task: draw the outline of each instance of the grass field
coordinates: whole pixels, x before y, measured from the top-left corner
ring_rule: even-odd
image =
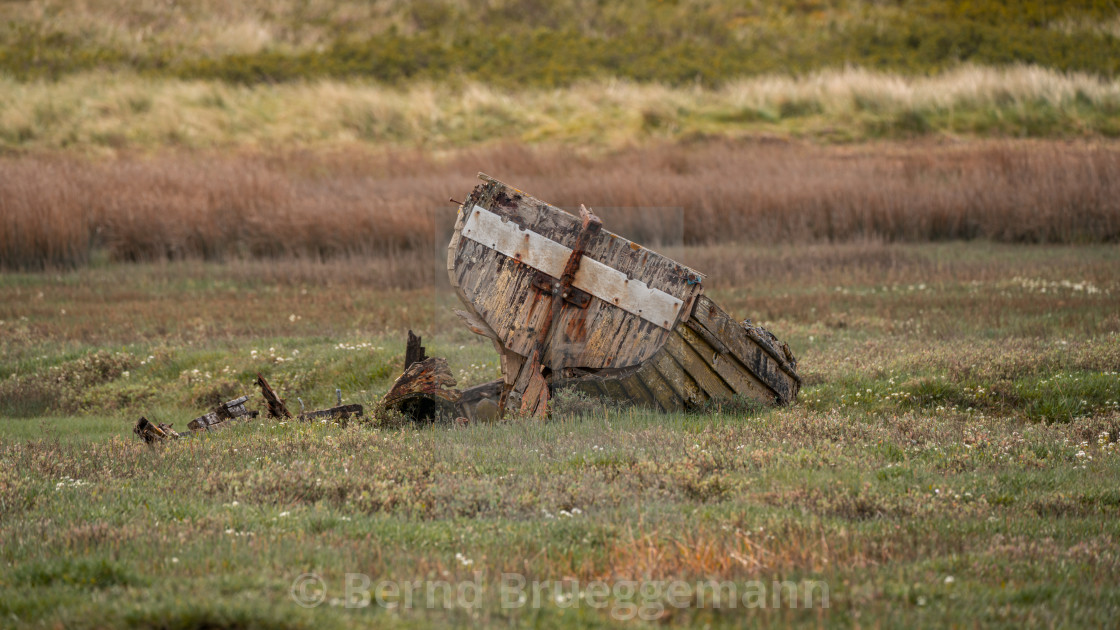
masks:
[[[259,370],[289,399],[324,407],[342,386],[347,402],[373,403],[401,369],[405,328],[424,333],[432,353],[447,356],[462,385],[494,378],[497,356],[467,332],[440,323],[444,294],[419,278],[407,289],[394,288],[376,261],[105,264],[59,273],[5,273],[0,281],[0,616],[13,627],[306,627],[526,623],[555,628],[652,622],[724,625],[1037,625],[1068,627],[1108,625],[1120,610],[1120,494],[1120,316],[1120,260],[1115,246],[1018,246],[987,243],[897,244],[866,242],[775,247],[683,247],[667,253],[711,273],[710,293],[734,315],[761,321],[793,347],[806,385],[796,406],[770,412],[734,406],[670,416],[571,402],[551,421],[405,429],[255,421],[239,428],[149,450],[129,431],[139,414],[180,427],[214,400],[245,391]],[[346,608],[346,573],[393,581],[475,581],[484,589],[478,608],[443,607],[442,587],[415,599],[412,609]],[[775,607],[714,607],[701,582],[710,578],[756,594],[776,581],[816,586],[817,606]],[[502,572],[555,582],[539,607],[502,608]],[[315,572],[327,587],[323,605],[304,609],[291,599],[293,579]],[[820,608],[820,583],[827,586],[829,608]],[[596,584],[604,584],[611,596],[595,600]]]

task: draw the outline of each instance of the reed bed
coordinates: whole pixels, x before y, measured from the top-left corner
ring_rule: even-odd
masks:
[[[513,144],[439,154],[412,150],[258,153],[179,152],[96,160],[58,154],[0,158],[0,265],[6,268],[36,269],[79,266],[104,257],[115,261],[270,259],[326,260],[352,256],[396,258],[413,253],[423,261],[440,247],[455,214],[448,197],[463,198],[476,183],[475,172],[485,172],[563,208],[584,204],[603,209],[608,228],[652,245],[798,243],[862,241],[913,242],[971,239],[1031,243],[1115,242],[1120,239],[1120,150],[1111,144],[1084,142],[875,143],[838,147],[761,140],[721,141],[676,145],[653,145],[597,154]]]

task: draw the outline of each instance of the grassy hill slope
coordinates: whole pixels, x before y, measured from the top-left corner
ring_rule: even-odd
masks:
[[[31,2],[0,2],[7,19],[0,26],[0,71],[19,79],[53,78],[93,69],[131,69],[151,76],[214,79],[242,83],[274,82],[299,79],[364,77],[386,82],[465,79],[503,85],[559,86],[581,79],[608,76],[676,84],[719,84],[731,78],[772,73],[802,73],[850,65],[909,73],[934,73],[966,63],[993,65],[1021,63],[1114,76],[1120,68],[1120,7],[1115,0],[1085,0],[1067,3],[945,0],[906,2],[783,0],[778,2],[714,0],[647,1],[433,0],[398,2],[259,0],[228,4],[202,0],[158,2],[40,0]]]

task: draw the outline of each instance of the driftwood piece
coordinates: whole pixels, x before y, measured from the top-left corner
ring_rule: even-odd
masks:
[[[145,417],[141,417],[132,431],[150,445],[172,439],[181,438],[180,434],[172,430],[172,425],[161,423],[157,425],[152,423]]]
[[[215,430],[227,427],[227,421],[235,419],[248,419],[257,417],[257,412],[246,410],[245,403],[249,400],[248,396],[243,396],[220,404],[212,410],[188,423],[188,428],[192,431]]]
[[[572,301],[573,283],[589,243],[601,231],[602,222],[592,211],[581,205],[581,227],[573,247],[558,281],[551,283],[550,291],[546,290],[545,295],[549,295],[552,316],[542,322],[537,332],[536,344],[521,369],[522,375],[514,382],[513,389],[521,394],[521,414],[536,417],[546,416],[551,395],[548,382],[544,375],[545,366],[541,364],[549,345],[553,323],[559,319],[568,301]],[[503,398],[499,412],[504,413],[507,396]],[[585,308],[590,299],[577,301],[577,306],[582,303]]]
[[[379,406],[379,411],[396,411],[416,421],[429,421],[441,419],[452,419],[461,415],[458,411],[458,404],[462,395],[460,391],[454,388],[456,382],[445,359],[441,357],[430,357],[409,366],[383,398]]]
[[[407,340],[404,367],[406,371],[415,363],[423,361],[427,358],[425,349],[422,345],[422,338],[409,330]]]
[[[266,402],[269,416],[278,419],[290,419],[292,416],[286,407],[285,403],[280,399],[262,375],[258,372],[257,377],[257,383]]]
[[[299,419],[305,421],[319,419],[331,419],[346,420],[360,418],[364,415],[364,407],[360,404],[351,404],[347,405],[341,405],[327,409],[312,411],[300,414]]]

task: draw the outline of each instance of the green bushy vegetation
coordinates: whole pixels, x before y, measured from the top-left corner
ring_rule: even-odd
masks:
[[[416,80],[466,79],[501,85],[562,86],[585,78],[614,77],[678,84],[716,85],[736,77],[764,74],[798,74],[850,65],[909,73],[934,73],[965,63],[996,65],[1020,63],[1113,76],[1120,70],[1120,8],[1113,0],[1069,3],[939,0],[900,3],[791,1],[738,3],[724,0],[632,1],[618,3],[513,1],[471,2],[433,0],[374,9],[347,2],[248,4],[237,12],[217,11],[219,22],[203,8],[191,2],[143,11],[110,3],[84,10],[46,2],[54,11],[19,10],[0,30],[0,70],[21,79],[55,78],[96,68],[131,69],[151,76],[213,79],[241,83],[360,77],[391,83]],[[214,32],[226,33],[225,38],[257,42],[240,46],[215,39]]]

